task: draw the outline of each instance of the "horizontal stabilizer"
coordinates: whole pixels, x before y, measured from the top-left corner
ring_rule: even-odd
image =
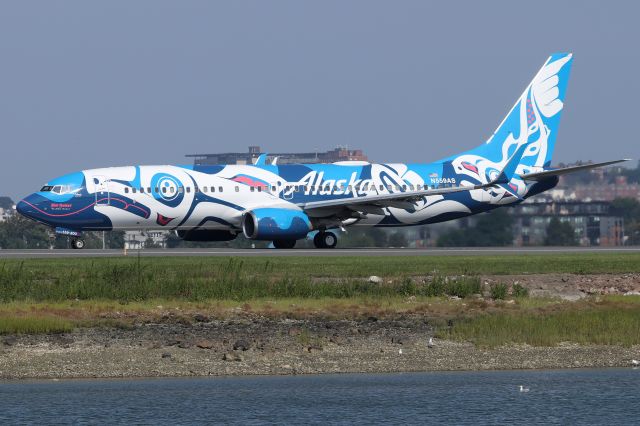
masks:
[[[519,176],[523,180],[534,181],[538,181],[543,180],[550,177],[557,176],[602,167],[627,161],[630,161],[630,159],[624,159],[620,160],[617,160],[599,163],[568,167],[559,169],[550,170],[546,170],[541,172],[524,174]]]
[[[527,149],[531,142],[528,142],[521,145],[517,148],[515,153],[509,158],[506,164],[501,172],[494,182],[495,184],[505,183],[505,184],[511,181],[526,149]]]

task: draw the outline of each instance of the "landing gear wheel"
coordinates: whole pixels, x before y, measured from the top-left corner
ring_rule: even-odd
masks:
[[[290,249],[294,248],[296,244],[296,240],[274,240],[273,243],[275,248],[278,249]]]
[[[80,249],[84,248],[85,244],[85,241],[82,239],[73,239],[71,242],[71,247],[74,249]]]
[[[337,244],[337,239],[336,235],[332,232],[318,232],[314,237],[314,244],[316,248],[335,248]]]

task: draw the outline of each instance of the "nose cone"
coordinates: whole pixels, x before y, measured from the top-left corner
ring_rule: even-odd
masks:
[[[17,203],[16,207],[16,211],[22,215],[28,218],[34,219],[37,211],[34,198],[36,197],[35,194],[31,194],[22,200]]]

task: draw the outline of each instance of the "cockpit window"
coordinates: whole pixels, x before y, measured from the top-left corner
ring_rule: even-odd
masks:
[[[75,185],[46,185],[41,188],[40,192],[52,192],[56,194],[69,194],[76,193],[80,188]]]

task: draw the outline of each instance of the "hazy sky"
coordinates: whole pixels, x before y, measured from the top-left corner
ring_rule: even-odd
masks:
[[[270,151],[328,150],[340,145],[363,149],[374,162],[432,161],[485,142],[550,53],[557,51],[574,51],[574,64],[554,161],[603,160],[640,156],[637,132],[640,94],[640,8],[637,2],[603,1],[329,1],[78,1],[0,1],[0,195],[25,196],[50,178],[84,168],[136,164],[188,163],[187,153],[242,151],[254,144]]]

